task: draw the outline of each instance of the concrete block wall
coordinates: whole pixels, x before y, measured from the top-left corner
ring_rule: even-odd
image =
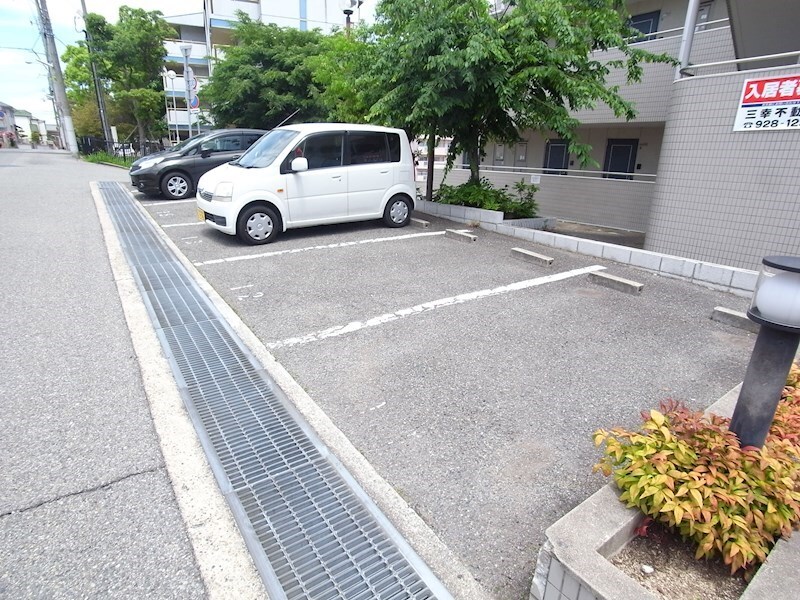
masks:
[[[686,78],[674,83],[669,117],[665,130],[658,179],[655,185],[645,246],[647,250],[748,269],[756,269],[765,255],[800,255],[800,170],[797,166],[800,153],[800,130],[763,131],[757,130],[734,132],[733,125],[744,82],[748,78],[796,75],[800,80],[800,65],[782,68]]]
[[[589,224],[644,232],[648,222],[654,184],[650,182],[554,175],[541,175],[540,189],[536,196],[540,215]],[[481,174],[498,187],[506,185],[511,187],[518,181],[530,182],[530,174],[485,171]],[[454,169],[446,176],[447,185],[460,185],[469,179],[469,170]],[[437,171],[436,188],[441,184],[443,171]]]

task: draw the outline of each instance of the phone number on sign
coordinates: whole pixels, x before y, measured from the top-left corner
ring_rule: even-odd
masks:
[[[800,127],[800,118],[792,118],[784,120],[780,119],[764,120],[757,120],[752,123],[755,128],[777,128],[782,127],[791,128]]]

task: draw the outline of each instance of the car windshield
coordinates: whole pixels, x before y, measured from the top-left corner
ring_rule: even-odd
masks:
[[[279,154],[285,149],[289,142],[297,136],[298,132],[294,130],[284,129],[276,129],[269,132],[263,136],[254,144],[234,163],[245,168],[263,168],[271,165]]]

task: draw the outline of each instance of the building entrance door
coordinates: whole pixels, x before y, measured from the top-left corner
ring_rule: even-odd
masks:
[[[610,173],[605,176],[609,178],[626,179],[632,179],[632,176],[622,174],[634,172],[639,139],[608,139],[603,170]]]

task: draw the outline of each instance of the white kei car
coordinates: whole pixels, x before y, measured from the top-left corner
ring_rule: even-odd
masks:
[[[282,232],[288,229],[343,222],[382,219],[388,227],[402,227],[409,224],[416,194],[413,157],[406,133],[401,129],[355,124],[313,123],[282,126],[272,130],[252,146],[238,159],[209,171],[199,179],[196,199],[198,218],[210,226],[250,244],[269,244]]]

